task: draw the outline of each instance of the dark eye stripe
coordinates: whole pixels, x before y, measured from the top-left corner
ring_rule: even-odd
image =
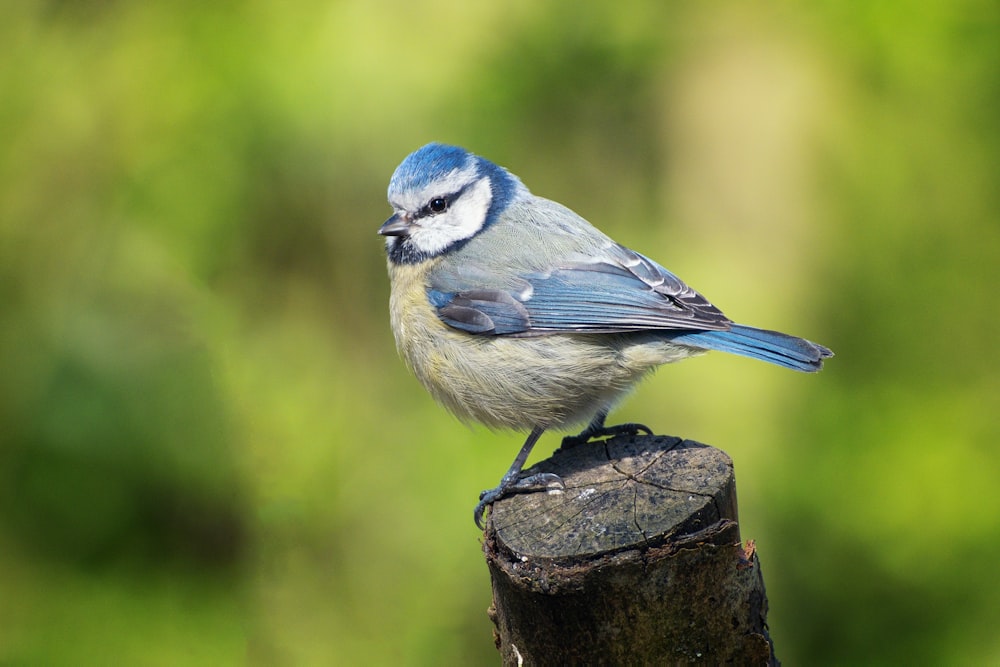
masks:
[[[471,187],[480,181],[476,180],[466,185],[456,192],[450,194],[433,197],[428,203],[419,210],[418,217],[426,217],[442,213],[449,209],[451,204],[459,198]]]

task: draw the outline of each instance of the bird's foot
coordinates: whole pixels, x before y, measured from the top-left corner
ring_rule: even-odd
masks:
[[[636,423],[629,423],[607,426],[602,423],[598,425],[592,424],[576,435],[564,437],[561,443],[560,449],[567,449],[601,438],[623,435],[635,436],[641,433],[653,435],[652,429],[642,424]]]
[[[563,483],[560,477],[552,473],[538,473],[530,475],[513,478],[509,480],[505,479],[495,488],[482,491],[479,501],[474,510],[474,519],[477,526],[482,530],[484,526],[483,521],[483,516],[487,507],[498,500],[520,493],[528,493],[547,489],[552,486],[563,487]]]

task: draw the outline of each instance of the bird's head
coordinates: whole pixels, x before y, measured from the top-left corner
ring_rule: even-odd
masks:
[[[387,251],[391,261],[399,263],[416,263],[455,250],[495,221],[496,217],[517,198],[527,196],[529,192],[517,177],[500,167],[459,147],[435,143],[431,143],[408,155],[394,172],[388,187],[388,200],[395,212],[379,229],[380,234],[387,237]]]

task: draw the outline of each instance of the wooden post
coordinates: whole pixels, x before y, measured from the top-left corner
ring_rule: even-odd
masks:
[[[724,452],[692,441],[662,436],[621,437],[562,450],[532,468],[531,472],[555,472],[565,481],[564,490],[514,495],[492,505],[483,547],[492,579],[493,601],[489,614],[495,625],[495,640],[505,665],[731,663],[751,665],[778,665],[766,625],[767,601],[754,543],[742,546],[737,521],[736,491],[731,459]]]

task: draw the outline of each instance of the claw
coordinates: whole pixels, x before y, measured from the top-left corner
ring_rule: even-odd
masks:
[[[538,473],[532,475],[521,477],[504,486],[503,482],[495,488],[483,491],[480,495],[480,499],[474,510],[474,520],[481,531],[484,527],[483,518],[486,508],[496,501],[514,494],[535,492],[546,489],[557,484],[560,488],[565,487],[560,476],[550,473]]]
[[[538,485],[537,479],[545,475],[534,475],[526,477],[522,480],[521,471],[534,445],[545,429],[541,427],[535,427],[529,435],[511,466],[502,478],[497,487],[481,492],[479,501],[474,510],[474,519],[477,526],[482,530],[484,526],[482,520],[486,507],[497,500],[513,493],[537,490],[545,487]],[[522,485],[532,482],[533,479],[535,485],[521,489]]]
[[[588,426],[577,435],[564,437],[561,444],[561,448],[568,449],[588,442],[594,439],[622,435],[634,436],[642,432],[648,435],[654,434],[650,428],[642,424],[636,423],[627,423],[610,426],[605,426],[606,412],[599,412]]]

